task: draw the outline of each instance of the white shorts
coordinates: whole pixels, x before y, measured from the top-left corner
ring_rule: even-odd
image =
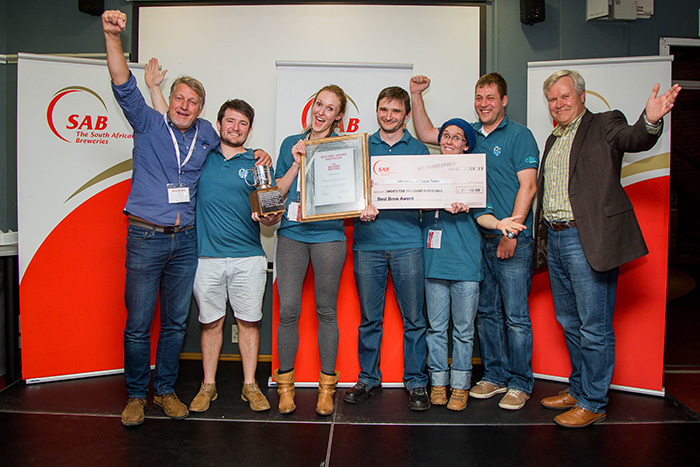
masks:
[[[193,289],[199,308],[199,321],[204,324],[212,323],[225,316],[227,295],[235,317],[243,321],[256,322],[262,320],[262,306],[267,276],[267,262],[265,256],[252,256],[254,257],[232,258],[199,257]]]

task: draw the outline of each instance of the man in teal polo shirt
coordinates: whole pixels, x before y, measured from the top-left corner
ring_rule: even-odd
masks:
[[[475,153],[486,153],[488,202],[492,205],[496,218],[515,217],[522,219],[528,228],[512,239],[497,231],[480,229],[483,239],[483,279],[481,283],[477,326],[481,355],[485,370],[484,377],[470,390],[469,395],[475,398],[484,399],[506,392],[498,406],[507,410],[520,410],[530,397],[534,384],[532,369],[532,330],[529,312],[528,298],[532,274],[532,202],[535,194],[539,152],[534,136],[526,127],[509,119],[504,111],[508,101],[506,80],[498,73],[494,72],[483,76],[476,82],[474,107],[480,121],[473,126],[477,134]],[[414,124],[420,141],[436,144],[438,139],[438,131],[432,124],[425,111],[422,94],[431,82],[426,76],[414,76],[411,81],[411,94],[414,106]]]
[[[424,300],[424,268],[422,230],[419,210],[384,210],[378,213],[372,205],[363,212],[363,217],[355,221],[353,236],[354,272],[361,308],[361,321],[358,332],[358,356],[361,369],[357,384],[346,392],[344,400],[349,403],[360,403],[381,390],[380,352],[387,279],[390,270],[395,293],[404,324],[404,371],[403,382],[409,393],[409,408],[417,412],[431,408],[426,388],[428,381],[426,369],[426,324],[423,312]],[[380,129],[369,137],[369,156],[404,155],[420,155],[429,153],[427,147],[411,135],[404,127],[410,113],[410,97],[404,89],[394,86],[381,91],[377,100],[377,118]],[[367,210],[373,210],[370,217],[366,217]]]
[[[204,412],[217,397],[216,378],[218,360],[223,340],[223,327],[225,319],[227,296],[238,326],[239,336],[238,344],[244,373],[242,397],[254,411],[268,410],[270,405],[260,390],[255,377],[260,337],[258,323],[262,318],[262,307],[267,275],[267,261],[261,244],[259,222],[271,226],[280,220],[281,214],[262,217],[251,216],[249,195],[254,188],[250,171],[255,165],[254,151],[243,147],[252,128],[255,110],[243,100],[235,99],[224,103],[218,112],[217,127],[220,134],[220,143],[208,155],[201,174],[197,198],[196,221],[198,228],[198,264],[194,282],[194,293],[199,309],[199,320],[202,324],[201,345],[204,378],[199,391],[188,408],[192,412]]]

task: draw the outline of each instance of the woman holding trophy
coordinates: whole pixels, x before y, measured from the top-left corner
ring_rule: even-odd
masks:
[[[280,367],[272,374],[278,389],[280,414],[292,413],[296,408],[294,401],[294,364],[299,341],[298,322],[301,310],[302,290],[310,260],[313,267],[316,310],[318,322],[318,344],[321,364],[316,412],[321,415],[330,415],[333,411],[333,397],[339,377],[335,367],[338,346],[337,299],[341,275],[346,255],[346,244],[343,219],[301,223],[299,174],[302,157],[306,154],[305,141],[338,136],[334,131],[341,121],[347,107],[347,98],[343,90],[334,84],[323,87],[315,96],[310,110],[311,122],[303,133],[287,137],[281,144],[275,172],[282,177],[276,179],[276,183],[286,197],[286,212],[277,231],[278,239],[276,258],[277,282],[280,304],[280,316],[277,334],[277,343]]]

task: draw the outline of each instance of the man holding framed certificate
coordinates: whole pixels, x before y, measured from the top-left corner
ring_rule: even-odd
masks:
[[[421,411],[431,408],[426,388],[428,381],[426,369],[426,322],[423,314],[424,294],[424,271],[422,230],[419,211],[415,209],[387,210],[379,212],[373,221],[364,221],[376,214],[376,208],[370,205],[355,222],[353,236],[354,274],[360,300],[361,320],[358,332],[358,356],[361,369],[357,384],[346,392],[344,398],[345,402],[356,404],[381,391],[380,353],[387,280],[390,270],[397,300],[404,324],[404,384],[409,393],[409,409]],[[429,153],[427,147],[403,128],[410,114],[410,95],[401,87],[390,87],[381,91],[377,100],[377,118],[380,129],[369,137],[369,156],[400,155],[425,155]]]

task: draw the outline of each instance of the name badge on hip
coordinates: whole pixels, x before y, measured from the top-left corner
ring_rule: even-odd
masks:
[[[168,197],[168,201],[170,204],[179,203],[187,203],[190,201],[190,197],[189,188],[187,184],[183,183],[167,183]]]

